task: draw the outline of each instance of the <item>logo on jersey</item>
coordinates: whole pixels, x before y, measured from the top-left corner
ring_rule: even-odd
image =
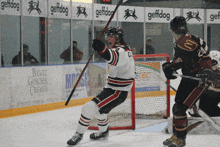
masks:
[[[137,18],[138,20],[138,18],[135,13],[135,9],[133,10],[126,9],[125,11],[125,15],[124,16],[125,20],[129,17],[131,16],[132,17],[136,20]]]
[[[187,49],[191,50],[196,48],[196,42],[192,40],[188,39],[187,39],[184,44],[184,45]]]
[[[84,7],[78,6],[77,9],[77,13],[76,14],[78,18],[79,16],[79,15],[83,14],[86,18],[88,16],[86,12],[86,7]]]
[[[33,0],[32,0],[28,2],[29,4],[29,9],[28,10],[29,14],[34,10],[36,10],[38,13],[39,15],[41,12],[41,11],[39,7],[39,1],[39,0],[38,1],[38,2],[33,2]]]
[[[188,12],[187,13],[186,21],[188,21],[192,19],[196,19],[200,22],[202,20],[199,16],[199,11],[195,12],[190,11]]]

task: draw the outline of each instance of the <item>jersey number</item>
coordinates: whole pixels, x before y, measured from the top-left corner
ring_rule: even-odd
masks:
[[[133,57],[132,52],[128,52],[128,57],[132,57],[132,55]]]

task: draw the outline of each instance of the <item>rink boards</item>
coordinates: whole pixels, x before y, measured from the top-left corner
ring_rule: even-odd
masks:
[[[19,115],[45,111],[57,109],[66,107],[64,104],[75,83],[85,64],[70,64],[72,65],[41,66],[19,67],[9,67],[1,68],[0,73],[0,118],[2,118]],[[102,90],[106,83],[106,75],[107,67],[106,63],[91,63],[86,70],[68,106],[76,106],[81,105],[89,101]],[[159,95],[157,91],[148,92],[149,96],[154,96]],[[142,93],[141,91],[136,93],[137,95]]]

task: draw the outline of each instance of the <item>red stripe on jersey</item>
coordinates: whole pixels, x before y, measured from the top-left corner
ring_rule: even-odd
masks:
[[[125,52],[130,51],[132,50],[130,49],[125,49]]]
[[[116,91],[115,94],[112,95],[107,98],[103,101],[98,104],[99,109],[100,108],[104,106],[118,97],[121,92],[120,91]]]
[[[111,63],[112,66],[115,65],[115,64],[117,60],[117,55],[115,51],[114,50],[112,51],[114,56],[114,60],[112,64]]]
[[[119,84],[129,84],[133,82],[133,80],[129,81],[120,81],[109,79],[108,81],[112,83]]]

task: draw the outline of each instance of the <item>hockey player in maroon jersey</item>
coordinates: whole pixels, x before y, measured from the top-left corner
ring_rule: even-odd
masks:
[[[92,46],[94,50],[98,52],[100,56],[104,58],[109,65],[109,71],[107,80],[107,84],[104,88],[102,92],[95,97],[89,102],[82,106],[81,112],[81,116],[78,122],[78,125],[75,134],[67,143],[69,145],[76,145],[83,137],[83,135],[89,126],[93,117],[97,118],[97,124],[99,129],[99,133],[91,133],[90,138],[95,140],[105,138],[108,136],[109,132],[108,116],[107,115],[112,109],[124,102],[127,97],[128,93],[132,86],[135,75],[135,68],[133,56],[131,50],[124,41],[123,36],[123,30],[119,28],[112,28],[107,30],[106,35],[107,35],[110,48],[107,47],[102,41],[98,39],[94,39]]]
[[[182,70],[183,75],[191,76],[202,75],[203,79],[208,79],[203,77],[207,76],[207,77],[214,82],[215,81],[212,75],[213,74],[211,68],[212,64],[208,49],[206,43],[202,39],[198,37],[188,33],[187,23],[185,18],[181,16],[176,16],[171,20],[170,25],[171,34],[176,40],[174,49],[175,51],[174,57],[172,62],[167,62],[163,64],[163,70],[168,80],[169,79],[175,79],[176,77],[172,75],[178,69]],[[173,114],[173,134],[171,138],[164,140],[163,144],[170,147],[182,147],[186,145],[186,138],[188,125],[188,121],[186,111],[187,109],[192,107],[197,100],[198,100],[200,95],[209,87],[205,84],[205,80],[201,85],[198,81],[192,79],[182,78],[175,97],[175,103],[172,108]]]
[[[215,117],[220,116],[220,107],[218,105],[220,102],[220,84],[216,83],[217,84],[212,84],[208,89],[207,91],[203,93],[200,97],[200,102],[199,100],[198,106],[196,105],[193,106],[193,112],[189,112],[189,114],[193,117],[200,117],[200,115],[198,113],[198,108],[203,110],[205,113],[211,117]],[[218,61],[213,59],[212,62],[212,70],[213,70],[215,74],[219,74],[220,76],[220,70],[218,68]]]

